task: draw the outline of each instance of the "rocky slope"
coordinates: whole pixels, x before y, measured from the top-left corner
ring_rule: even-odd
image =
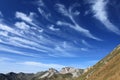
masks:
[[[71,73],[73,77],[77,77],[83,73],[85,71],[82,69],[76,69],[72,67],[66,67],[62,68],[63,69],[59,72],[62,74],[64,74]]]
[[[118,46],[108,55],[100,61],[95,65],[94,66],[89,68],[85,73],[75,80],[120,80],[120,45]]]
[[[39,72],[35,74],[33,79],[31,80],[40,80],[45,78],[49,78],[48,79],[54,75],[56,74],[60,74],[59,73],[56,69],[52,68],[51,68],[47,71]]]

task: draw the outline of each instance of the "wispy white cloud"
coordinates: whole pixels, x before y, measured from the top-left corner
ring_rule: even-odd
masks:
[[[86,12],[85,10],[84,16],[85,16],[91,13],[90,9],[89,11],[88,9]]]
[[[31,49],[37,51],[43,52],[47,52],[47,47],[45,47],[41,45],[40,44],[33,41],[28,40],[23,38],[18,37],[14,37],[3,34],[0,34],[1,35],[7,37],[5,38],[1,38],[0,36],[1,40],[0,42],[4,44],[16,46],[17,47]]]
[[[50,21],[51,13],[47,12],[45,12],[45,10],[40,7],[39,6],[38,10],[41,16],[45,18],[46,20]]]
[[[76,55],[72,53],[72,49],[76,50],[80,50],[77,48],[73,45],[69,45],[69,44],[65,42],[61,45],[61,41],[56,39],[54,39],[50,36],[46,34],[48,32],[48,34],[51,29],[52,31],[57,31],[61,29],[55,27],[54,25],[50,24],[50,26],[45,26],[48,27],[50,30],[45,31],[46,33],[43,32],[44,30],[40,28],[39,22],[37,25],[36,18],[34,18],[34,16],[35,14],[31,12],[28,14],[22,13],[24,12],[18,12],[18,10],[15,14],[16,18],[22,21],[20,22],[15,22],[14,27],[12,25],[11,27],[4,24],[0,24],[0,29],[6,32],[5,36],[1,31],[0,35],[4,36],[5,37],[0,37],[2,43],[6,45],[11,45],[17,47],[15,48],[25,49],[23,48],[30,50],[34,50],[40,53],[36,53],[39,55],[43,53],[45,53],[46,56],[63,57],[76,57]],[[89,30],[85,29],[78,25],[78,23],[74,20],[74,16],[76,16],[80,14],[80,12],[78,11],[73,11],[74,7],[78,7],[80,5],[74,6],[76,5],[70,6],[70,9],[66,9],[66,7],[65,6],[61,4],[57,4],[56,6],[60,5],[59,6],[61,7],[62,5],[61,11],[63,7],[64,8],[65,8],[67,12],[63,12],[62,14],[63,14],[70,19],[73,23],[73,24],[65,22],[59,21],[58,20],[57,24],[63,26],[68,26],[73,29],[80,32],[81,34],[93,39],[100,40],[100,39],[95,37],[91,34]],[[44,13],[44,10],[42,10],[38,11],[42,14]],[[41,16],[43,17],[47,15],[45,14]],[[53,24],[56,23],[55,21]],[[40,8],[39,8],[37,9],[42,9]],[[14,50],[13,47],[12,49]]]
[[[62,44],[63,48],[67,48],[71,46],[68,46],[67,42],[64,41]]]
[[[77,55],[72,53],[74,53],[74,51],[81,51],[79,47],[77,47],[71,43],[69,43],[65,41],[62,42],[58,44],[60,45],[56,45],[54,48],[55,51],[57,51],[53,53],[55,54],[50,54],[48,55],[53,56],[60,57],[58,56],[67,57],[77,57]]]
[[[0,62],[7,61],[12,61],[13,59],[12,58],[4,57],[0,57]]]
[[[69,15],[69,13],[65,6],[62,4],[58,4],[54,5],[56,6],[58,12],[62,14],[63,15],[68,17]]]
[[[86,41],[84,40],[80,41],[83,42],[81,43],[88,47],[92,47],[92,45],[91,45]]]
[[[22,35],[14,29],[4,24],[0,23],[0,30],[6,31],[11,33],[13,34],[20,35],[18,36]]]
[[[79,11],[74,8],[79,7],[79,9],[81,5],[77,3],[75,3],[71,5],[68,10],[71,15],[76,16],[80,15],[80,11]]]
[[[120,31],[118,27],[117,29],[117,26],[116,26],[110,22],[110,20],[108,18],[107,10],[107,6],[108,0],[93,0],[95,1],[90,1],[91,4],[92,2],[92,8],[95,18],[96,18],[102,22],[108,30],[117,34],[120,35]]]
[[[40,35],[36,33],[32,34],[31,33],[30,31],[26,29],[27,30],[24,30],[29,32],[25,34],[22,34],[18,32],[18,34],[21,34],[19,35],[12,36],[8,34],[10,33],[14,34],[14,31],[17,31],[17,29],[15,29],[6,25],[2,25],[2,27],[6,26],[5,27],[7,28],[3,29],[5,28],[0,28],[3,30],[4,30],[4,31],[0,33],[1,37],[0,36],[1,41],[0,42],[4,44],[9,45],[16,46],[18,48],[23,48],[28,49],[32,50],[30,49],[44,53],[47,53],[46,55],[47,56],[62,57],[73,57],[73,54],[72,54],[68,52],[62,47],[55,47],[55,49],[53,49],[55,45],[59,46],[60,45],[62,44],[56,44],[56,41],[53,40],[55,39],[49,39],[48,35],[47,37]],[[54,46],[52,47],[48,47],[44,45],[49,45],[47,44],[52,45]],[[7,50],[7,52],[10,51],[8,52],[12,52],[11,50]],[[16,53],[20,53],[18,52],[13,52]],[[19,26],[20,28],[22,27],[20,26]],[[28,37],[30,36],[31,38]],[[40,41],[37,40],[39,39]],[[46,52],[51,52],[49,53]],[[23,28],[22,29],[23,31]],[[36,28],[35,29],[36,31]],[[32,37],[33,36],[35,37]],[[56,53],[58,54],[55,54]]]
[[[29,37],[24,34],[20,34],[22,33],[13,28],[3,24],[0,24],[0,30],[3,30],[1,31],[0,32],[1,37],[0,35],[1,43],[2,43],[15,46],[18,47],[19,47],[23,48],[21,47],[31,49],[39,51],[46,52],[46,50],[41,49],[42,47],[39,43],[35,42],[34,39],[29,38]],[[33,34],[30,34],[31,32],[27,34],[31,35]],[[10,35],[8,34],[13,34],[11,35]],[[14,35],[14,37],[12,36],[12,35]],[[38,41],[37,39],[36,41]],[[37,38],[37,35],[36,36]]]
[[[33,14],[31,12],[29,16],[28,16],[25,14],[21,12],[16,12],[16,17],[21,19],[22,20],[23,20],[22,22],[16,22],[15,25],[17,28],[7,26],[7,25],[1,23],[0,26],[0,30],[4,30],[2,31],[1,31],[0,35],[5,36],[0,38],[2,39],[1,41],[2,43],[15,46],[23,48],[26,48],[34,50],[44,52],[48,52],[46,51],[50,49],[51,50],[53,49],[47,48],[48,47],[41,45],[43,44],[47,44],[48,42],[52,43],[54,42],[50,42],[52,41],[46,39],[45,37],[43,40],[43,37],[38,37],[43,35],[39,35],[43,32],[43,29],[41,29],[37,26],[38,27],[34,26],[31,26],[25,23],[26,21],[27,22],[32,23],[31,21],[32,21]],[[7,33],[13,34],[11,35],[7,35],[9,34]],[[21,30],[16,29],[18,28],[21,29]],[[40,40],[42,41],[38,41],[38,39]],[[27,30],[22,30],[24,29],[25,29]],[[14,37],[12,36],[13,35],[14,35]],[[24,23],[23,21],[25,21]],[[35,30],[32,30],[33,29]]]
[[[88,51],[88,48],[81,48],[81,51]]]
[[[3,17],[3,15],[1,11],[0,12],[0,17]]]
[[[32,41],[21,38],[17,37],[11,37],[10,39],[14,41],[23,43],[29,45],[33,46],[31,45],[35,46],[38,46],[38,44]]]
[[[82,32],[82,36],[83,35],[90,38],[100,41],[102,40],[92,35],[89,30],[85,29],[81,27],[76,23],[75,24],[75,25],[70,24],[70,23],[59,21],[58,20],[57,25],[64,26],[68,26],[73,29],[80,32],[81,34]]]
[[[11,32],[15,31],[10,27],[3,24],[0,24],[0,29],[3,30],[10,32]]]
[[[80,13],[79,11],[75,11],[73,14],[77,16],[81,14]]]
[[[59,28],[55,28],[54,25],[49,25],[51,26],[48,26],[50,30],[55,31],[59,31],[60,29]]]
[[[0,46],[0,51],[9,52],[15,54],[26,56],[37,57],[33,54],[27,53],[16,50],[13,49],[8,47],[2,46]]]
[[[78,5],[76,6],[72,6],[67,10],[65,6],[61,4],[56,4],[57,7],[59,12],[63,14],[65,16],[69,18],[74,24],[74,25],[70,23],[59,21],[58,20],[57,25],[66,26],[68,26],[73,29],[81,33],[85,36],[93,39],[101,41],[102,40],[98,38],[93,35],[92,35],[90,31],[80,26],[75,20],[72,14],[73,14],[72,10],[74,7],[78,7]]]
[[[36,4],[39,6],[45,7],[43,6],[45,6],[45,2],[44,4],[43,0],[37,0]]]
[[[40,27],[37,26],[33,21],[34,17],[32,17],[36,14],[32,12],[28,13],[30,14],[28,15],[22,12],[18,12],[18,10],[15,14],[15,17],[24,21],[28,23],[33,26],[40,28]]]
[[[16,18],[19,18],[28,22],[32,22],[32,19],[25,14],[21,12],[16,12]]]
[[[67,57],[77,57],[73,54],[72,54],[67,50],[66,50],[63,48],[59,46],[57,46],[53,49],[56,50],[57,53],[52,54],[55,56],[59,56],[58,57],[60,56]]]
[[[28,25],[24,22],[16,22],[15,25],[17,27],[20,29],[25,30],[27,30],[31,27]]]
[[[47,64],[39,62],[29,61],[25,61],[27,62],[19,63],[24,65],[33,66],[41,67],[44,68],[42,67],[47,68],[56,68],[56,69],[64,67],[63,65],[57,64]]]
[[[32,22],[32,19],[25,14],[21,12],[16,12],[16,18],[19,18],[28,22]]]
[[[0,36],[4,36],[7,37],[8,36],[8,32],[6,31],[0,31]]]

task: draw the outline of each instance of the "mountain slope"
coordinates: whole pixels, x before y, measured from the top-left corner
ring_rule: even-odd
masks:
[[[108,55],[100,61],[95,65],[93,67],[89,68],[90,69],[78,78],[75,80],[120,80],[120,45],[118,46],[116,47],[118,48],[116,48]]]

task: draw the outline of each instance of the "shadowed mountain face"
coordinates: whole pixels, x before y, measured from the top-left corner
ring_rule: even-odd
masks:
[[[95,65],[92,67],[88,69],[87,70],[86,72],[77,79],[75,80],[120,80],[120,45],[118,46],[108,55],[100,61]]]
[[[20,73],[16,74],[16,73],[11,72],[7,74],[0,74],[0,80],[31,80],[34,76],[34,74],[30,74]]]
[[[51,68],[49,70],[41,72],[35,73],[37,74],[33,74],[19,73],[17,74],[12,72],[7,74],[0,74],[0,80],[72,80],[76,77],[80,76],[84,71],[83,69],[77,69],[70,67],[64,67],[66,68],[62,68],[62,70],[60,72],[55,69]]]

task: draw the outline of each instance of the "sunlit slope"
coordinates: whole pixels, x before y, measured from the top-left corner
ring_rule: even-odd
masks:
[[[118,46],[108,55],[100,61],[95,65],[88,70],[88,71],[78,78],[75,80],[120,80],[120,45]]]

